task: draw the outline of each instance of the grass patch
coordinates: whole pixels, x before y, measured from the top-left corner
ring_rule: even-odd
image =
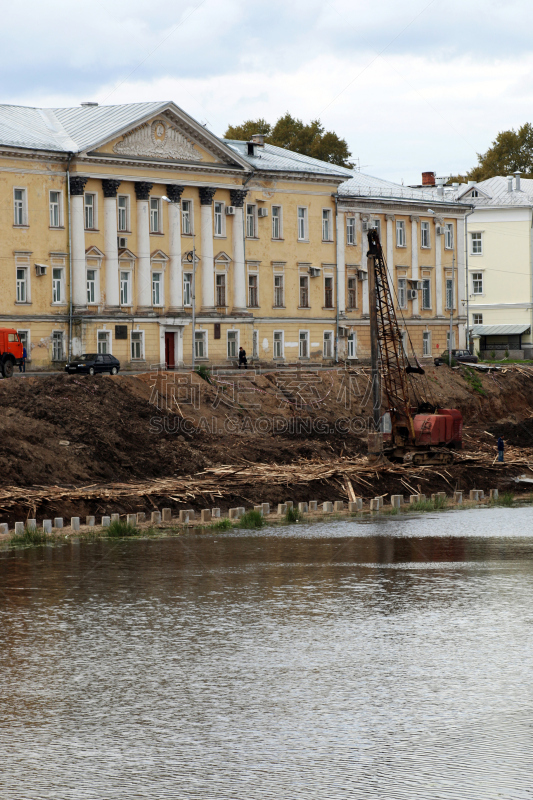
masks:
[[[486,392],[483,388],[482,382],[479,375],[471,368],[467,367],[463,368],[462,375],[465,380],[474,391],[483,396],[486,396]]]
[[[23,534],[14,534],[9,541],[10,544],[21,545],[38,545],[46,543],[54,538],[50,535],[46,534],[43,530],[39,530],[35,528],[31,528],[25,527]]]
[[[212,527],[215,529],[220,530],[225,530],[229,529],[233,527],[231,520],[228,518],[223,518],[215,522]]]
[[[210,375],[210,370],[206,365],[202,364],[203,365],[199,365],[195,371],[197,375],[205,381],[211,384]]]
[[[437,496],[434,501],[429,501],[433,503],[433,508],[436,510],[441,510],[447,508],[448,503],[448,499],[446,498]]]
[[[382,515],[395,515],[399,514],[400,510],[399,508],[395,507],[388,507],[388,508],[380,510]]]
[[[241,518],[239,522],[239,527],[246,529],[255,529],[260,528],[266,523],[262,515],[259,511],[251,510],[244,514]]]
[[[288,523],[294,523],[298,522],[301,518],[301,512],[297,508],[293,507],[289,507],[285,515],[285,521]]]
[[[105,529],[109,538],[121,538],[134,536],[140,533],[139,529],[132,525],[124,521],[112,521],[109,526]]]
[[[489,504],[498,506],[511,507],[514,505],[514,493],[511,491],[507,491],[501,495],[496,499],[491,499]]]
[[[423,512],[430,511],[434,510],[434,503],[430,500],[424,500],[422,501],[417,501],[409,506],[409,509],[413,511],[418,511]]]

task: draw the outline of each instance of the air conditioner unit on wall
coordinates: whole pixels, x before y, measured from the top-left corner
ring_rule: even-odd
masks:
[[[420,291],[423,287],[423,283],[421,280],[413,279],[408,279],[411,289]]]
[[[268,208],[259,208],[258,211],[258,217],[267,217],[268,215]]]
[[[226,206],[225,209],[225,214],[229,216],[234,215],[235,215],[235,207],[233,206]]]
[[[358,270],[357,271],[357,277],[359,281],[363,281],[367,279],[368,278],[368,274],[366,270],[360,269]]]
[[[408,290],[407,292],[407,296],[409,300],[413,300],[417,299],[418,295],[418,294],[417,290]]]
[[[43,276],[47,274],[47,265],[37,264],[36,262],[35,267],[37,276]]]
[[[118,248],[121,249],[125,249],[127,246],[127,237],[118,236],[117,238],[118,242]]]
[[[321,273],[321,272],[320,268],[312,267],[310,267],[308,271],[310,276],[313,277],[319,277]]]
[[[440,225],[437,225],[436,228],[436,235],[444,235],[444,227]]]
[[[348,336],[349,332],[348,328],[340,326],[339,326],[338,330],[338,334],[339,338],[344,338]]]

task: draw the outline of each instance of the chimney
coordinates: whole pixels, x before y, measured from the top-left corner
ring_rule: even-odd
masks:
[[[439,196],[443,196],[444,194],[444,186],[446,182],[447,178],[435,178],[435,183],[437,187],[437,195]]]
[[[520,183],[521,173],[520,171],[516,171],[514,172],[515,180],[515,191],[521,191],[521,187]]]
[[[422,175],[422,185],[425,186],[434,186],[435,184],[435,172],[423,172]]]
[[[507,179],[507,192],[510,193],[513,191],[513,178],[512,176],[508,176]]]
[[[264,144],[265,134],[256,133],[252,134],[251,141],[255,144],[260,147],[264,147]]]
[[[469,180],[467,184],[468,186],[472,186],[476,185],[476,181],[474,180]]]
[[[82,102],[81,105],[83,107],[96,107],[98,106],[98,102],[90,101],[85,101],[87,102]]]

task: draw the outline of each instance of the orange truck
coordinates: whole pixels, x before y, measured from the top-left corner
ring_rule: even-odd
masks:
[[[12,377],[15,365],[21,364],[23,356],[23,345],[15,329],[5,328],[0,328],[0,370],[3,377],[7,378]]]

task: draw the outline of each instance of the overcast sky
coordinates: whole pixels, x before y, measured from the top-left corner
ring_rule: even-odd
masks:
[[[76,105],[87,99],[106,104],[170,99],[221,136],[228,124],[262,116],[272,122],[287,110],[307,121],[316,117],[346,140],[364,172],[406,183],[419,183],[421,171],[434,170],[440,175],[455,174],[476,165],[476,152],[485,152],[498,132],[533,120],[533,47],[532,42],[533,4],[527,0],[357,0],[136,0],[29,0],[2,6],[1,82],[3,103],[44,106]]]

